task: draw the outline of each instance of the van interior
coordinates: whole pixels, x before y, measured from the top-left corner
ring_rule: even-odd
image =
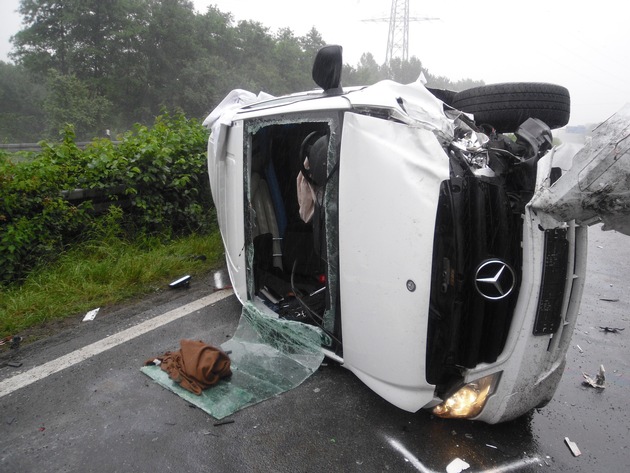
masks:
[[[282,319],[298,321],[318,326],[330,335],[339,331],[334,314],[334,305],[329,288],[329,269],[336,268],[336,264],[329,265],[329,248],[326,236],[326,223],[331,217],[324,204],[336,191],[332,178],[336,170],[331,143],[330,123],[325,121],[314,122],[251,124],[248,129],[246,171],[249,181],[246,191],[246,239],[248,243],[249,279],[250,297],[270,308]]]

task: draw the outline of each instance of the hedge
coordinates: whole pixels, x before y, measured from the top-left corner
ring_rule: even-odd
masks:
[[[17,161],[7,153],[0,154],[0,283],[4,284],[22,279],[37,265],[51,261],[69,246],[113,232],[124,238],[134,238],[142,234],[162,234],[168,237],[209,229],[214,221],[207,174],[206,153],[208,133],[197,120],[187,119],[182,115],[162,114],[151,127],[137,125],[115,144],[107,139],[97,139],[81,150],[76,144],[72,126],[67,126],[59,143],[40,142],[41,151],[28,161]]]

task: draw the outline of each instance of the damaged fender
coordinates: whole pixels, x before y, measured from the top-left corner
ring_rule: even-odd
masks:
[[[574,156],[572,168],[550,187],[541,186],[532,200],[532,208],[541,219],[544,228],[555,228],[561,222],[575,220],[578,224],[589,225],[604,222],[603,230],[616,230],[630,236],[630,104],[628,104],[596,129],[593,138]]]

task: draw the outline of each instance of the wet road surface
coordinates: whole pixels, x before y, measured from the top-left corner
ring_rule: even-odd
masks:
[[[345,369],[328,363],[298,388],[230,416],[231,423],[215,426],[216,420],[154,383],[138,371],[146,359],[177,348],[180,338],[197,338],[218,346],[235,332],[241,309],[233,295],[145,333],[0,397],[0,471],[146,472],[181,471],[235,472],[396,471],[444,472],[451,461],[459,457],[471,465],[467,472],[482,471],[497,472],[520,471],[596,472],[625,471],[630,463],[630,419],[627,402],[630,397],[630,272],[630,239],[620,234],[603,232],[597,227],[590,229],[588,276],[577,327],[569,350],[567,367],[554,400],[546,407],[510,423],[493,426],[471,421],[451,421],[434,418],[429,412],[407,413],[387,404]],[[211,281],[194,281],[189,291],[167,293],[162,299],[142,304],[123,313],[105,311],[93,321],[20,349],[14,358],[24,363],[20,368],[0,367],[0,383],[10,387],[11,377],[128,329],[203,297],[210,292]],[[602,363],[606,370],[606,389],[596,390],[582,385],[584,371],[594,376]],[[582,454],[575,458],[564,442],[566,436],[576,443]],[[626,328],[618,333],[605,332],[600,327]]]

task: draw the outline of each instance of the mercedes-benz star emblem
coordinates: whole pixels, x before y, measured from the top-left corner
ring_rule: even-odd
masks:
[[[514,271],[506,262],[496,259],[491,259],[480,264],[475,273],[475,287],[478,293],[487,300],[500,300],[508,296],[512,291],[516,284],[516,276]]]

